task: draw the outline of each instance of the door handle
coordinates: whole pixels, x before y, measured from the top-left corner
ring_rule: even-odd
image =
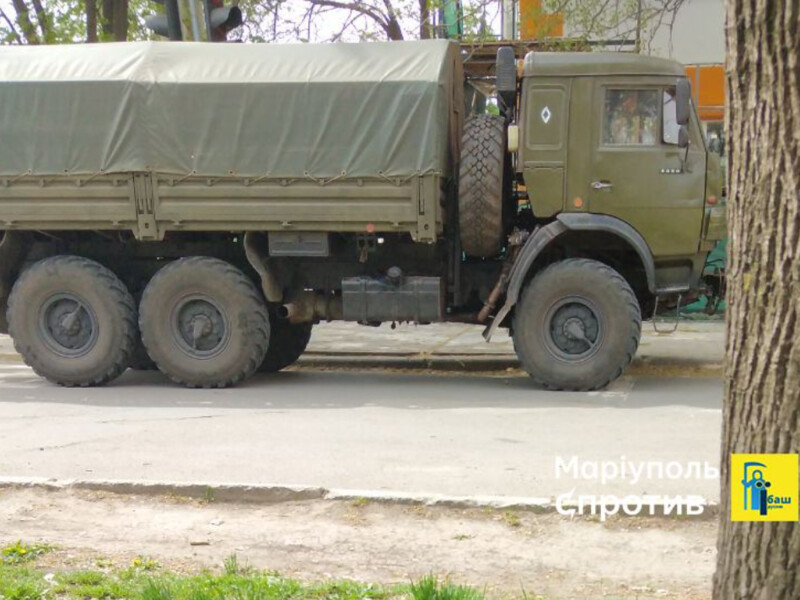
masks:
[[[599,181],[594,181],[591,185],[594,190],[609,190],[613,188],[613,184],[608,181],[598,180]]]

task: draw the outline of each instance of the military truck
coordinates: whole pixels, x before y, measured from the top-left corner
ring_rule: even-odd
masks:
[[[522,365],[537,383],[552,389],[589,390],[603,387],[620,375],[637,350],[642,322],[661,300],[697,289],[708,252],[724,232],[719,165],[706,150],[683,69],[675,62],[625,53],[531,53],[519,62],[509,47],[497,55],[495,114],[470,114],[458,44],[436,41],[322,45],[247,45],[148,43],[0,48],[0,315],[0,330],[9,332],[19,353],[38,374],[62,386],[107,384],[129,367],[156,367],[176,382],[191,387],[224,387],[239,383],[258,371],[275,372],[293,363],[306,348],[313,324],[325,320],[413,323],[452,321],[484,324],[487,341],[500,328],[509,328]]]

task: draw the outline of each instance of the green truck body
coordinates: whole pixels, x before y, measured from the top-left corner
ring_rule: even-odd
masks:
[[[232,45],[143,43],[0,49],[0,127],[4,142],[0,150],[0,224],[9,230],[128,230],[138,239],[162,239],[168,231],[292,230],[299,231],[363,231],[369,222],[382,230],[411,233],[420,240],[432,241],[441,230],[441,179],[452,175],[457,158],[463,84],[457,45],[438,41],[427,44],[315,45]]]
[[[719,164],[709,156],[688,99],[684,70],[675,62],[628,54],[534,53],[518,64],[506,51],[497,54],[498,117],[467,114],[459,45],[441,40],[424,42],[285,46],[148,43],[0,49],[0,330],[9,330],[27,362],[45,377],[67,386],[107,383],[128,366],[158,367],[179,383],[202,387],[232,385],[258,370],[279,370],[300,356],[315,321],[341,319],[364,322],[453,320],[485,324],[487,338],[499,327],[510,327],[524,367],[542,384],[556,389],[594,389],[616,378],[636,351],[642,315],[648,317],[657,299],[698,292],[707,253],[725,233]]]

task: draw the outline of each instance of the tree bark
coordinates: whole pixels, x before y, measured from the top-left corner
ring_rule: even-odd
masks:
[[[98,42],[97,4],[97,0],[86,0],[86,15],[87,43],[94,43]]]
[[[114,0],[101,0],[101,28],[103,35],[109,37],[112,35],[113,27]]]
[[[102,31],[105,36],[110,37],[116,41],[126,41],[128,33],[128,0],[102,0],[101,10],[102,14]]]
[[[129,18],[128,14],[129,10],[129,0],[115,0],[114,4],[113,27],[113,36],[116,41],[127,41],[129,26]]]
[[[428,39],[432,38],[432,25],[429,4],[429,0],[419,0],[420,14],[420,27],[419,31],[420,39]]]
[[[728,112],[727,125],[729,212],[729,299],[726,377],[721,466],[721,526],[718,541],[718,561],[714,581],[714,600],[795,600],[800,597],[800,527],[797,522],[730,522],[730,453],[797,453],[800,448],[800,61],[800,4],[795,0],[726,0]]]

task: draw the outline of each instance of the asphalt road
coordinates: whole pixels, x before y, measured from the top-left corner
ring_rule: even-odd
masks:
[[[255,378],[233,390],[188,390],[173,385],[158,373],[127,372],[112,386],[94,389],[66,389],[47,384],[21,363],[0,362],[0,476],[174,481],[179,482],[293,484],[342,489],[467,496],[551,497],[572,490],[588,494],[698,494],[712,501],[718,498],[718,481],[702,479],[644,479],[635,485],[620,479],[604,485],[595,480],[555,477],[555,458],[597,461],[626,459],[632,461],[718,462],[722,383],[717,377],[669,378],[626,376],[601,393],[555,393],[536,389],[526,377],[508,376],[380,373],[302,370]]]

